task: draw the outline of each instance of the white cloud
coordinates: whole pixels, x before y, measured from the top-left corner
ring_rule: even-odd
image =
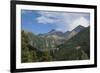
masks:
[[[74,28],[79,25],[88,26],[89,22],[89,20],[84,17],[89,17],[89,14],[87,13],[88,14],[84,13],[78,13],[64,12],[56,12],[42,11],[38,11],[38,13],[40,16],[36,18],[38,19],[36,19],[38,23],[43,24],[47,24],[51,25],[49,24],[56,26],[55,30],[56,28],[56,30],[60,30],[64,32],[68,30],[72,30]]]
[[[70,24],[69,23],[70,27],[69,29],[71,30],[79,25],[81,25],[85,27],[88,27],[89,26],[89,22],[86,18],[82,17],[79,18],[75,20]]]
[[[38,23],[46,24],[50,23],[54,23],[55,21],[52,19],[48,18],[44,16],[42,16],[38,18],[37,17]]]

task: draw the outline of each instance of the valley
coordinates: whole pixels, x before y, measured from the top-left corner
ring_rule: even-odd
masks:
[[[74,30],[64,32],[58,31],[54,29],[53,29],[50,31],[46,33],[42,34],[41,33],[37,35],[36,36],[33,32],[29,32],[24,30],[21,31],[21,60],[22,58],[21,62],[23,63],[24,62],[37,62],[52,61],[56,61],[73,60],[85,60],[90,58],[90,39],[89,41],[90,37],[90,27],[85,27],[80,25],[73,29]]]

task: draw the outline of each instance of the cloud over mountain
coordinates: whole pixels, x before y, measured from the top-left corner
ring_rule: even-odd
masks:
[[[89,23],[90,19],[89,20],[90,15],[87,13],[78,13],[72,12],[74,13],[70,12],[58,12],[44,11],[38,11],[39,16],[36,18],[37,22],[41,24],[50,25],[57,27],[56,28],[56,30],[60,30],[60,31],[64,32],[68,30],[71,30],[79,25],[81,25],[87,27],[88,26],[90,22]]]

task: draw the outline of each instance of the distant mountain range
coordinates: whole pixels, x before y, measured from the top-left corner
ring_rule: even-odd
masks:
[[[63,32],[55,30],[56,29],[53,29],[47,33],[41,34],[38,35],[38,36],[47,38],[50,37],[58,38],[63,39],[69,40],[71,38],[84,29],[85,27],[81,25],[78,26],[71,31],[67,31],[63,33]]]

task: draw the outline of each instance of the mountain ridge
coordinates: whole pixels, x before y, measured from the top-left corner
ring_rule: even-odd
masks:
[[[63,31],[58,31],[54,29],[52,29],[52,30],[48,32],[43,34],[39,34],[38,36],[43,37],[49,37],[47,36],[51,37],[49,36],[55,36],[65,38],[68,40],[69,39],[78,33],[85,28],[84,26],[80,25],[76,27],[70,31],[62,32]]]

